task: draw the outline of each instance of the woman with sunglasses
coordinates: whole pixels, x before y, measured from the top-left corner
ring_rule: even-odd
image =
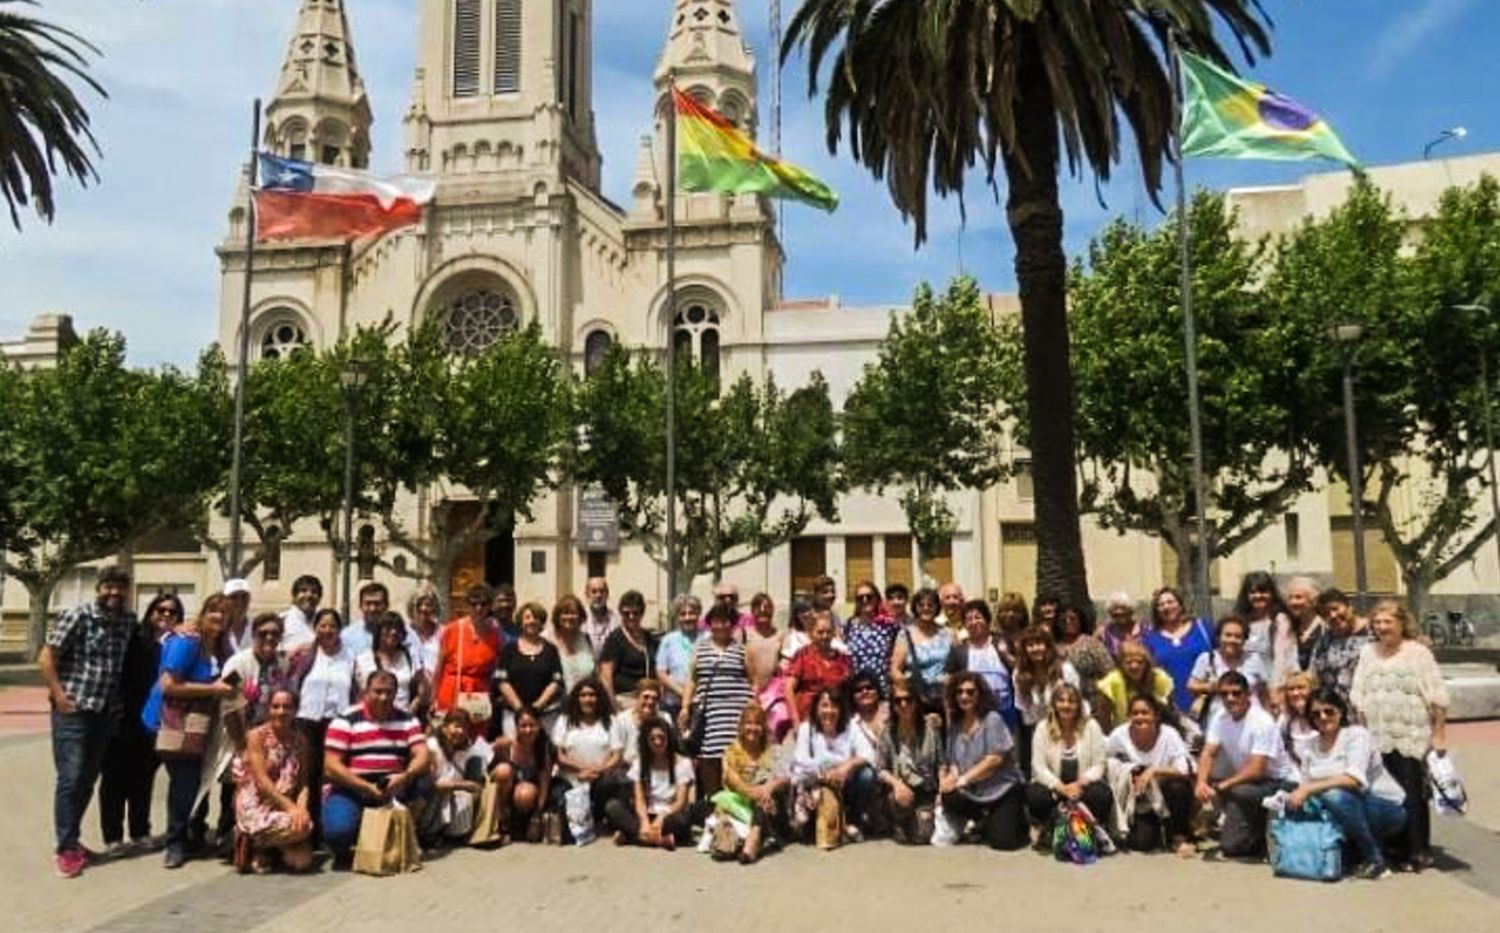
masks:
[[[1405,791],[1386,771],[1368,729],[1348,722],[1349,710],[1339,691],[1323,687],[1312,694],[1306,706],[1316,735],[1298,744],[1293,754],[1298,767],[1297,786],[1286,799],[1287,808],[1296,813],[1314,799],[1328,812],[1357,851],[1361,862],[1355,873],[1357,877],[1374,880],[1389,874],[1381,845],[1398,838],[1406,824]]]
[[[430,680],[437,670],[441,646],[442,625],[440,620],[441,605],[436,589],[429,583],[422,583],[408,600],[408,617],[410,621],[412,647],[421,668]]]
[[[1428,752],[1447,755],[1446,723],[1449,694],[1431,650],[1418,640],[1419,631],[1411,614],[1398,603],[1386,599],[1370,613],[1370,627],[1376,640],[1363,648],[1351,685],[1350,705],[1359,710],[1388,771],[1403,788],[1408,817],[1402,848],[1402,870],[1419,871],[1432,866],[1427,758]]]
[[[639,591],[631,590],[622,595],[619,602],[620,626],[609,633],[605,639],[599,657],[598,676],[608,692],[610,701],[617,710],[627,710],[634,705],[636,686],[640,680],[658,678],[655,658],[657,646],[655,636],[643,627],[645,598]]]
[[[475,584],[466,591],[464,600],[469,612],[445,625],[441,639],[437,670],[433,677],[433,711],[440,716],[455,708],[462,708],[468,713],[476,736],[488,734],[489,724],[495,713],[492,689],[495,669],[501,649],[499,629],[490,613],[493,593],[486,584]]]
[[[845,623],[844,638],[856,674],[867,674],[875,679],[882,695],[889,692],[891,660],[895,642],[901,630],[882,610],[880,592],[872,582],[861,581],[855,585],[855,612]]]
[[[921,711],[919,698],[908,686],[898,685],[893,688],[891,699],[891,722],[881,734],[878,749],[879,770],[877,779],[886,787],[895,842],[902,844],[927,844],[931,837],[940,776],[946,753],[940,728]]]
[[[102,762],[99,792],[101,833],[108,855],[117,856],[155,850],[162,842],[152,837],[150,820],[153,779],[160,763],[154,751],[152,737],[134,713],[143,708],[159,673],[162,641],[184,621],[183,603],[174,593],[163,593],[153,599],[127,645],[120,687],[121,708],[126,711],[107,747]],[[124,843],[127,813],[130,843]]]
[[[1023,778],[1017,762],[1015,741],[994,706],[994,698],[981,677],[970,671],[950,678],[946,689],[949,714],[947,753],[948,764],[942,770],[939,781],[943,819],[949,823],[949,829],[960,835],[966,822],[977,824],[982,842],[997,850],[1018,850],[1030,840],[1025,813]]]

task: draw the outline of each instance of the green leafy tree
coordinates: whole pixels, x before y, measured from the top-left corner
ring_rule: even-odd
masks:
[[[1078,445],[1083,477],[1083,507],[1109,529],[1144,532],[1164,540],[1177,556],[1177,585],[1195,595],[1199,574],[1193,470],[1183,356],[1178,223],[1175,214],[1153,231],[1118,219],[1090,243],[1086,261],[1075,262],[1070,279],[1073,370],[1078,393]],[[1198,341],[1204,453],[1209,492],[1207,542],[1212,559],[1228,555],[1272,525],[1312,483],[1316,462],[1304,413],[1291,343],[1309,336],[1278,322],[1275,307],[1256,287],[1264,265],[1264,246],[1243,241],[1222,196],[1200,191],[1188,211]],[[1029,420],[1021,418],[1022,440]]]
[[[1268,287],[1288,325],[1303,329],[1310,349],[1297,363],[1306,375],[1299,385],[1307,411],[1318,415],[1313,424],[1320,459],[1333,475],[1348,483],[1342,397],[1340,348],[1327,335],[1333,321],[1362,324],[1362,338],[1349,348],[1357,377],[1356,406],[1365,516],[1383,534],[1397,561],[1410,603],[1419,611],[1432,586],[1469,561],[1495,532],[1494,519],[1479,522],[1478,500],[1485,487],[1484,395],[1480,378],[1481,352],[1494,361],[1500,338],[1492,316],[1467,314],[1453,307],[1500,295],[1500,185],[1487,177],[1472,188],[1445,191],[1435,214],[1424,222],[1413,248],[1403,247],[1411,224],[1380,192],[1368,185],[1356,186],[1345,203],[1323,219],[1309,221],[1283,241]]]
[[[1182,0],[1170,3],[1141,3],[1136,0],[894,0],[863,4],[845,0],[804,0],[788,27],[783,57],[802,44],[809,48],[810,94],[826,71],[825,116],[829,148],[836,150],[847,129],[850,153],[877,178],[885,179],[896,207],[914,223],[918,244],[925,238],[928,194],[960,194],[976,170],[991,185],[1003,174],[1022,310],[1024,360],[1034,471],[1039,586],[1078,603],[1089,598],[1080,532],[1062,217],[1057,177],[1065,155],[1070,171],[1086,168],[1107,179],[1125,138],[1133,139],[1148,192],[1159,192],[1175,106],[1162,54],[1170,31],[1184,47],[1226,65],[1229,61],[1213,30],[1220,23],[1246,54],[1269,47],[1257,0]]]
[[[32,0],[0,0],[0,196],[4,197],[14,226],[20,228],[20,208],[32,203],[39,216],[50,222],[56,212],[52,178],[60,169],[83,184],[97,177],[91,160],[97,152],[87,112],[74,89],[73,83],[103,95],[103,89],[87,72],[87,56],[98,53],[96,48],[72,31],[14,11],[17,4],[31,4]]]
[[[795,538],[815,515],[834,521],[837,497],[845,486],[840,470],[836,423],[826,381],[816,373],[807,385],[785,394],[771,379],[759,388],[745,375],[720,395],[717,380],[697,367],[684,364],[675,378],[677,461],[677,578],[683,581],[747,561]],[[580,388],[575,411],[582,441],[570,460],[570,474],[581,484],[598,484],[616,505],[624,534],[641,545],[652,559],[666,568],[665,378],[660,367],[644,356],[635,359],[617,346]]]
[[[128,369],[124,361],[124,338],[96,331],[61,355],[55,367],[24,371],[6,370],[0,381],[7,414],[0,418],[0,473],[5,474],[7,490],[0,498],[0,559],[7,574],[22,583],[29,595],[28,655],[35,655],[45,634],[48,606],[57,583],[78,565],[129,549],[134,541],[187,513],[214,486],[221,447],[209,421],[205,438],[199,419],[213,412],[212,369],[193,378],[169,369],[156,373]]]
[[[889,486],[900,487],[900,501],[925,562],[933,550],[952,539],[956,520],[946,500],[949,492],[990,486],[1004,475],[1003,449],[1005,413],[1000,402],[1010,368],[1000,334],[973,278],[960,277],[939,297],[926,283],[917,288],[910,314],[894,317],[876,362],[869,363],[845,402],[841,420],[847,473],[851,484],[881,490]]]

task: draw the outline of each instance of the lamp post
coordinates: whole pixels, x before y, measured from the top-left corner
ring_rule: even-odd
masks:
[[[1428,160],[1433,149],[1443,143],[1450,141],[1461,141],[1467,137],[1467,129],[1463,126],[1456,126],[1441,131],[1439,135],[1424,146],[1423,153],[1423,161]]]
[[[1357,323],[1340,323],[1331,328],[1331,336],[1339,346],[1342,362],[1342,375],[1348,478],[1350,493],[1356,584],[1355,602],[1357,611],[1362,612],[1366,609],[1367,577],[1363,517],[1363,503],[1354,394],[1353,357],[1355,345],[1362,338],[1363,328]]]
[[[342,513],[342,524],[344,548],[342,558],[341,612],[346,626],[350,620],[352,579],[351,575],[353,546],[352,531],[354,488],[354,453],[356,412],[359,393],[365,382],[367,375],[364,361],[357,358],[351,358],[339,376],[345,394],[346,408],[344,493]]]
[[[1492,521],[1500,523],[1500,483],[1497,483],[1497,470],[1492,420],[1492,398],[1488,370],[1488,351],[1487,340],[1481,340],[1479,346],[1480,375],[1482,402],[1484,409],[1483,417],[1487,455],[1487,465],[1490,482],[1490,494],[1492,510]],[[1491,311],[1490,306],[1480,303],[1471,303],[1453,306],[1454,310],[1465,312],[1483,314],[1487,324]],[[1497,561],[1500,561],[1500,543],[1497,543]],[[1500,542],[1500,529],[1497,529],[1497,542]]]

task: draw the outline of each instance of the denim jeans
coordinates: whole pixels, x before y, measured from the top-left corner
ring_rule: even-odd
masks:
[[[349,854],[357,843],[364,811],[368,808],[382,805],[383,801],[364,797],[346,788],[334,786],[322,801],[323,841],[340,858]],[[403,803],[409,805],[418,800],[427,798],[430,793],[430,781],[424,778],[407,786],[398,798]]]
[[[81,823],[89,805],[100,770],[104,754],[117,722],[117,717],[104,713],[82,711],[66,714],[53,711],[51,715],[51,739],[56,776],[54,792],[54,819],[56,851],[61,852],[78,847]]]
[[[1319,794],[1315,797],[1324,806],[1358,853],[1362,863],[1384,861],[1380,842],[1396,837],[1406,825],[1407,813],[1402,805],[1371,794],[1361,794],[1339,787]]]
[[[868,765],[863,765],[854,771],[846,781],[842,794],[846,818],[849,822],[863,826],[869,806],[879,785],[877,776],[873,768]]]
[[[168,778],[167,803],[167,845],[171,848],[186,848],[196,800],[200,786],[203,764],[199,759],[169,760],[164,762]]]

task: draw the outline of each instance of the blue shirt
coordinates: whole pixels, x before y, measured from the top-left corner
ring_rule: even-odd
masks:
[[[1199,655],[1215,650],[1208,626],[1202,619],[1195,619],[1188,626],[1182,638],[1178,642],[1153,629],[1144,634],[1143,643],[1150,652],[1157,666],[1171,676],[1174,685],[1172,698],[1174,706],[1181,712],[1186,712],[1192,707],[1193,697],[1187,683]]]
[[[169,634],[162,645],[161,654],[160,673],[170,674],[183,683],[205,684],[214,682],[220,673],[217,658],[203,656],[200,650],[200,639],[195,635],[179,635]],[[141,715],[142,721],[146,729],[153,733],[160,729],[163,698],[160,676],[153,686]]]

